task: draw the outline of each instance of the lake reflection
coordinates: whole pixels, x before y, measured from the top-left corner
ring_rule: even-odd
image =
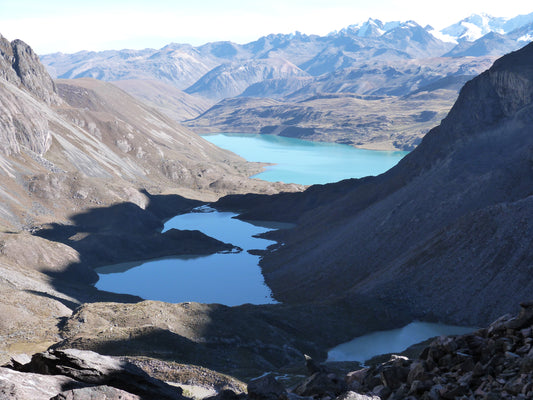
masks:
[[[272,230],[272,226],[266,227],[244,222],[233,218],[236,214],[228,212],[220,212],[203,207],[194,212],[174,217],[165,224],[164,231],[172,228],[188,230],[198,230],[221,241],[228,242],[243,249],[243,252],[218,254],[195,257],[191,256],[167,258],[141,263],[125,263],[96,269],[100,278],[96,285],[97,289],[136,295],[146,299],[177,303],[188,301],[207,303],[219,303],[232,306],[246,303],[259,304],[275,303],[270,290],[265,284],[258,262],[260,257],[248,253],[247,250],[264,249],[275,242],[251,236]],[[276,227],[284,227],[282,223]]]

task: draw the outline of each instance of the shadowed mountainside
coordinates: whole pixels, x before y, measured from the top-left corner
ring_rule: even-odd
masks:
[[[281,195],[278,201],[260,201],[256,209],[246,206],[254,196],[245,196],[239,208],[249,211],[242,217],[259,219],[275,214],[299,223],[295,229],[270,234],[282,240],[284,245],[266,254],[261,263],[267,282],[278,300],[289,302],[305,302],[314,299],[350,298],[362,295],[381,300],[389,304],[401,304],[420,318],[433,318],[463,324],[483,324],[512,309],[520,301],[529,297],[532,290],[530,276],[533,203],[531,198],[533,181],[532,157],[533,87],[533,43],[522,49],[501,58],[486,72],[466,84],[448,116],[424,138],[421,144],[395,167],[379,176],[321,186],[297,195]],[[218,202],[238,209],[240,200],[231,196]]]

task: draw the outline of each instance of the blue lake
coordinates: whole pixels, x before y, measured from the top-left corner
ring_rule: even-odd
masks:
[[[246,250],[263,249],[276,242],[253,237],[277,227],[284,227],[289,225],[266,223],[262,225],[249,223],[233,218],[236,214],[229,212],[220,212],[207,207],[201,207],[194,212],[177,216],[171,219],[165,224],[164,231],[173,228],[187,230],[199,230],[210,236],[222,241],[230,243],[243,249],[240,253],[220,253],[207,256],[188,256],[167,258],[144,262],[118,264],[95,269],[100,278],[96,285],[98,289],[109,291],[136,295],[146,299],[177,303],[191,301],[206,303],[219,303],[232,306],[246,303],[259,304],[266,304],[275,302],[269,289],[264,282],[259,265],[259,256],[249,254]]]
[[[234,219],[235,214],[202,207],[194,212],[174,217],[165,224],[165,230],[172,228],[187,230],[199,230],[210,236],[243,249],[240,253],[177,257],[108,266],[96,269],[100,277],[96,287],[102,290],[136,295],[146,299],[174,302],[193,301],[207,303],[219,303],[232,306],[246,303],[265,304],[274,302],[270,290],[265,284],[259,265],[259,256],[249,254],[246,250],[265,249],[274,242],[252,237],[278,227],[268,223],[250,223]],[[397,163],[407,153],[364,150],[345,145],[311,142],[296,139],[265,135],[217,134],[203,137],[218,146],[232,151],[250,161],[276,163],[255,177],[265,180],[304,184],[324,183],[382,173]]]
[[[398,163],[408,152],[400,151],[379,151],[360,149],[347,145],[308,141],[271,135],[222,133],[224,134],[204,135],[203,138],[220,147],[231,151],[250,161],[272,163],[276,164],[267,167],[265,171],[255,176],[266,181],[304,184],[304,185],[329,183],[349,178],[356,178],[383,173]]]
[[[328,361],[358,361],[362,363],[377,355],[402,352],[410,346],[436,336],[445,335],[457,335],[469,333],[476,329],[471,327],[446,325],[437,323],[417,322],[413,322],[401,328],[385,331],[374,332],[369,334],[358,337],[348,342],[339,345],[332,349],[328,353]]]

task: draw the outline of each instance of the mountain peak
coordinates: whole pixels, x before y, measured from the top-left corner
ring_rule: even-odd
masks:
[[[18,39],[10,42],[4,37],[0,35],[0,77],[11,83],[17,85],[21,85],[28,91],[41,100],[49,104],[59,104],[62,103],[57,94],[55,84],[38,57],[26,43]]]
[[[533,22],[533,13],[517,16],[512,18],[496,17],[486,13],[481,13],[477,14],[472,14],[458,22],[445,28],[440,31],[442,35],[456,41],[467,41],[472,42],[491,32],[495,32],[501,34],[507,34],[529,23]]]
[[[403,21],[390,21],[385,23],[378,19],[370,18],[366,21],[350,25],[338,31],[331,32],[329,36],[338,35],[343,35],[361,37],[380,37],[399,27],[410,28],[416,28],[421,26],[413,20]]]

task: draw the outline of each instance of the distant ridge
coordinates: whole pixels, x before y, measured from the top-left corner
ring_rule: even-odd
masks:
[[[245,133],[269,132],[276,134],[313,130],[313,135],[307,135],[306,139],[344,143],[372,149],[413,149],[430,127],[438,124],[453,103],[462,84],[487,69],[496,58],[523,46],[533,39],[533,13],[508,19],[479,15],[473,15],[439,32],[429,26],[423,27],[413,20],[385,22],[375,19],[348,26],[325,36],[303,34],[299,32],[288,34],[269,34],[249,43],[239,44],[226,41],[208,43],[201,46],[173,43],[159,49],[129,50],[42,55],[41,59],[54,77],[69,79],[87,77],[108,81],[128,81],[127,90],[143,101],[147,101],[175,120],[186,123],[198,133],[229,131]],[[224,118],[230,114],[225,106],[235,103],[224,101],[236,97],[255,99],[275,99],[286,103],[290,109],[298,108],[298,103],[323,94],[349,94],[369,96],[391,96],[406,109],[414,108],[413,114],[433,115],[422,125],[407,115],[405,121],[393,120],[401,129],[392,129],[385,108],[370,110],[359,121],[352,117],[361,111],[347,107],[345,115],[337,115],[337,121],[344,121],[332,130],[329,123],[321,124],[316,114],[339,106],[325,99],[323,104],[313,103],[313,112],[278,118],[269,109],[263,114],[253,111],[255,115],[253,126],[241,116]],[[248,104],[240,100],[241,110],[250,110],[259,102],[251,100]],[[153,81],[174,87],[181,92],[154,86]],[[209,108],[222,101],[222,107]]]

